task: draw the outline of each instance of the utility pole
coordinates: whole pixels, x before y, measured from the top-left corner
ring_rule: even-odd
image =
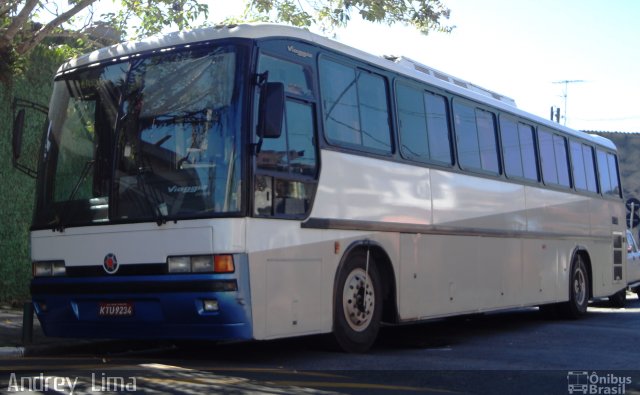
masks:
[[[563,94],[562,96],[564,100],[564,123],[563,123],[566,127],[567,117],[567,106],[568,88],[568,84],[573,83],[577,83],[586,82],[583,80],[562,80],[560,81],[555,81],[552,83],[557,84],[564,84]]]

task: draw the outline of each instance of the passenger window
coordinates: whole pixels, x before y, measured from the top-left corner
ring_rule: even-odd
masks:
[[[334,144],[373,152],[391,153],[392,149],[388,107],[386,82],[381,76],[328,60],[323,58],[320,62],[320,80],[323,98],[322,103],[326,136],[329,141]]]
[[[461,167],[466,169],[500,174],[497,148],[495,118],[494,114],[459,102],[455,102],[454,107],[454,116],[458,154]]]
[[[399,84],[397,86],[397,100],[400,136],[400,150],[404,158],[422,161],[427,161],[430,159],[429,148],[429,140],[427,136],[427,124],[422,90]]]
[[[585,166],[585,173],[587,186],[587,190],[591,192],[598,193],[599,189],[598,188],[596,175],[595,164],[594,150],[591,146],[583,145],[582,147]]]
[[[567,187],[571,186],[570,181],[566,143],[566,138],[546,130],[540,129],[538,134],[540,147],[540,154],[542,163],[543,177],[546,184],[553,184]]]
[[[402,84],[397,84],[397,95],[401,150],[402,155],[406,158],[420,161],[437,162],[449,165],[452,164],[449,133],[447,102],[445,97]]]
[[[539,181],[538,162],[535,143],[534,128],[528,124],[518,123],[518,130],[520,141],[520,148],[523,167],[523,174],[526,179],[534,181]]]
[[[538,181],[537,161],[534,141],[533,128],[529,125],[517,122],[516,120],[505,116],[500,116],[500,125],[505,172],[508,177],[522,178],[533,181]]]
[[[427,116],[427,130],[429,141],[429,152],[431,160],[437,162],[444,163],[448,165],[452,164],[449,124],[449,120],[447,99],[442,96],[428,92],[424,93]]]
[[[601,150],[597,150],[598,170],[601,190],[603,195],[616,196],[620,197],[620,188],[618,180],[618,173],[615,155],[605,152]]]
[[[595,166],[593,152],[593,147],[573,141],[570,143],[571,151],[571,156],[573,167],[574,184],[577,189],[596,193],[598,192],[595,173]]]
[[[574,184],[576,189],[583,190],[587,190],[586,172],[585,171],[583,152],[581,144],[572,140],[570,144],[571,150],[571,157],[573,166],[573,170]]]

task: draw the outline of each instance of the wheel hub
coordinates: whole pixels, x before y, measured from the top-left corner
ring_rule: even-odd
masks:
[[[346,279],[343,291],[343,309],[346,320],[350,327],[356,331],[364,331],[369,325],[373,316],[375,303],[375,296],[371,279],[364,270],[359,268],[352,271]]]

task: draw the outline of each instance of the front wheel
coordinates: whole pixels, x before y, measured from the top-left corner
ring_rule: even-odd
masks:
[[[367,251],[358,251],[351,254],[339,274],[336,286],[334,302],[334,323],[333,332],[338,345],[347,352],[366,352],[373,344],[378,334],[382,312],[382,295],[379,275],[375,263],[371,257],[367,266]]]
[[[571,271],[569,285],[569,301],[561,304],[560,306],[562,315],[568,318],[574,319],[578,318],[586,313],[588,307],[590,286],[588,274],[586,267],[581,256],[578,253],[574,258],[571,267]]]

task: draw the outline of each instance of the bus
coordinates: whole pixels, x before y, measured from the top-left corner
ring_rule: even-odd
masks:
[[[56,72],[37,172],[37,194],[30,236],[33,276],[30,289],[34,308],[45,334],[54,337],[239,340],[257,340],[330,333],[345,351],[364,352],[372,346],[382,325],[409,323],[450,316],[536,306],[574,318],[585,314],[590,299],[614,295],[625,288],[625,209],[622,200],[616,148],[608,139],[576,131],[520,110],[512,99],[405,58],[378,57],[298,28],[268,24],[221,26],[165,35],[105,48],[65,62]],[[19,158],[24,110],[16,109],[14,157]]]

